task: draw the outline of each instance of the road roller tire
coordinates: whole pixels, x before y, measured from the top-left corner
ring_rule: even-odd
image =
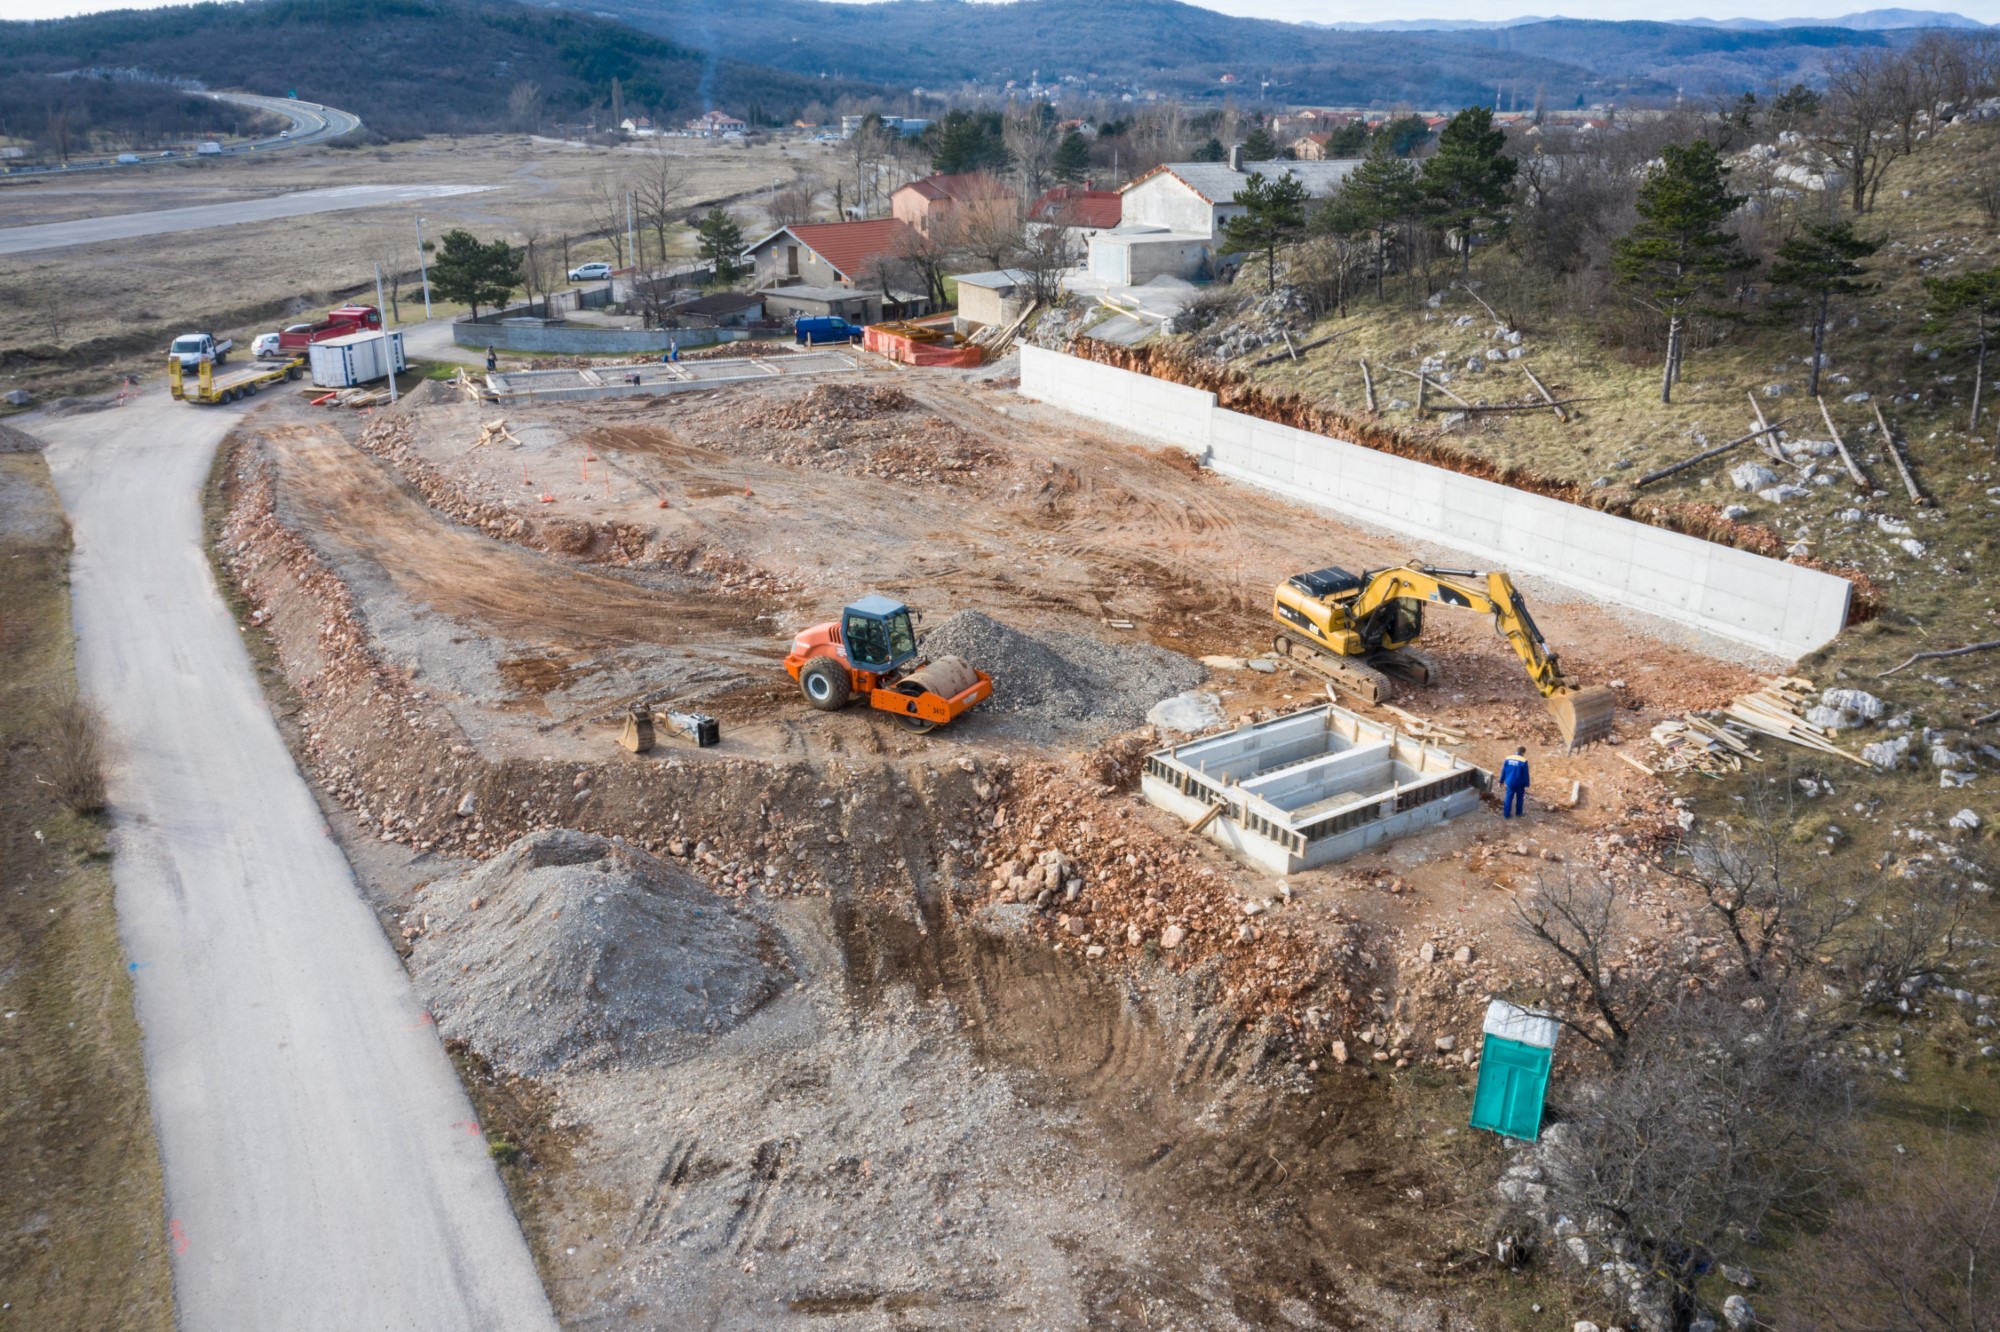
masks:
[[[815,708],[826,711],[836,711],[846,706],[851,696],[851,678],[845,665],[831,657],[819,657],[808,663],[801,671],[799,678],[800,688],[807,701]]]

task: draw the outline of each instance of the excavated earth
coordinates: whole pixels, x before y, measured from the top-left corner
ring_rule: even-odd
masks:
[[[1412,553],[1019,399],[987,378],[870,365],[852,380],[503,410],[438,394],[371,417],[264,407],[233,438],[218,497],[217,548],[297,752],[465,1067],[566,1326],[1465,1327],[1443,1273],[1491,1148],[1440,1124],[1423,1151],[1406,1142],[1409,1077],[1447,1099],[1468,1089],[1484,997],[1546,980],[1502,928],[1513,900],[1543,877],[1582,869],[1620,881],[1648,929],[1635,950],[1690,946],[1684,905],[1644,857],[1674,823],[1660,788],[1606,746],[1564,756],[1519,666],[1482,621],[1433,618],[1425,642],[1447,682],[1403,701],[1469,735],[1459,752],[1487,767],[1527,743],[1539,797],[1524,825],[1485,813],[1280,885],[1137,800],[1149,704],[1201,681],[1238,721],[1320,701],[1320,681],[1290,668],[1201,667],[1200,657],[1256,658],[1267,645],[1269,586],[1303,567],[1386,565]],[[995,702],[924,738],[868,711],[813,712],[781,669],[790,636],[869,590],[907,600],[941,643],[993,669]],[[1618,690],[1624,736],[1746,688],[1749,673],[1530,584],[1537,616],[1575,674]],[[629,755],[613,743],[624,711],[641,699],[715,715],[723,743]]]

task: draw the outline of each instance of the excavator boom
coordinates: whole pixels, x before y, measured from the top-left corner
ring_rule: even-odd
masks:
[[[1615,696],[1605,687],[1578,688],[1567,679],[1507,573],[1435,568],[1414,563],[1366,573],[1357,578],[1334,568],[1296,577],[1279,588],[1273,611],[1281,625],[1307,630],[1310,640],[1293,631],[1280,636],[1330,657],[1382,658],[1409,655],[1397,651],[1416,640],[1420,616],[1403,609],[1411,602],[1447,605],[1486,613],[1523,663],[1569,748],[1608,737],[1615,717]],[[1350,665],[1334,675],[1337,680],[1356,671]]]

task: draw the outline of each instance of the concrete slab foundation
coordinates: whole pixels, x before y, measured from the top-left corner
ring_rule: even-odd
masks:
[[[746,382],[859,371],[854,357],[836,352],[777,353],[769,357],[740,357],[701,361],[651,362],[597,368],[494,372],[485,376],[489,390],[500,400],[556,401],[673,393]]]
[[[1149,754],[1141,784],[1147,801],[1178,816],[1216,842],[1275,874],[1288,874],[1347,858],[1369,847],[1433,827],[1476,808],[1490,775],[1459,757],[1331,704],[1264,721]]]

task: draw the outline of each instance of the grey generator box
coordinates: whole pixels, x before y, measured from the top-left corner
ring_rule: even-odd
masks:
[[[397,374],[407,369],[403,333],[399,331],[370,331],[329,339],[309,346],[309,362],[313,384],[325,388],[349,388],[386,378],[393,368]]]

